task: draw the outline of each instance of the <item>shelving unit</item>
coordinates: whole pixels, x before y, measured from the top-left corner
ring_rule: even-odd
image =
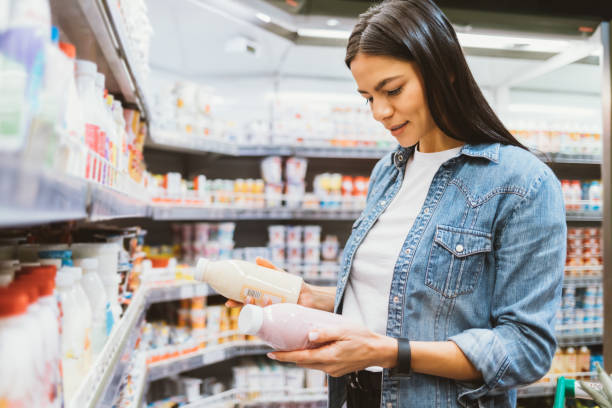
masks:
[[[261,342],[245,341],[234,341],[216,345],[208,346],[204,349],[190,354],[153,363],[148,366],[148,381],[152,381],[170,376],[186,371],[214,364],[232,358],[246,356],[263,355],[272,350],[270,347]]]
[[[124,25],[121,18],[116,2],[108,0],[50,0],[52,14],[62,30],[77,48],[79,58],[91,60],[96,62],[99,70],[107,77],[109,91],[121,94],[126,102],[136,105],[147,119],[149,115],[149,102],[144,90],[143,77],[136,71],[133,55]]]

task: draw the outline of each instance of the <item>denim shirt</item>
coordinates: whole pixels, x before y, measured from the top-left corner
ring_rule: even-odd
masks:
[[[459,154],[442,164],[433,179],[424,203],[405,239],[394,268],[388,303],[387,336],[418,341],[454,341],[483,377],[483,381],[471,383],[414,373],[407,377],[392,377],[388,370],[383,370],[382,407],[420,408],[427,407],[516,407],[516,387],[536,381],[548,372],[556,347],[554,320],[560,303],[566,251],[566,222],[563,198],[559,181],[549,168],[531,153],[517,147],[495,144],[463,145]],[[400,189],[406,162],[415,149],[399,147],[378,162],[372,172],[366,207],[354,224],[343,255],[335,300],[335,313],[341,313],[343,297],[355,252],[369,231]],[[330,408],[340,407],[346,398],[346,376],[329,379]]]

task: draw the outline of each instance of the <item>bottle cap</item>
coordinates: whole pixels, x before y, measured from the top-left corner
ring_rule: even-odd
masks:
[[[206,258],[200,258],[196,266],[196,269],[194,273],[194,280],[202,282],[206,282],[206,273],[208,265],[210,261]]]
[[[55,283],[58,288],[66,288],[71,286],[73,282],[73,278],[71,274],[67,273],[63,273],[63,269],[56,275],[55,282]]]
[[[98,259],[94,258],[82,258],[80,259],[75,259],[74,261],[74,265],[80,267],[84,270],[97,270],[99,266],[99,264]]]
[[[82,277],[82,269],[79,267],[69,266],[65,266],[61,269],[60,273],[64,273],[68,274],[72,277],[74,281],[79,281]]]
[[[253,305],[248,304],[243,307],[241,311],[239,316],[238,323],[239,331],[244,334],[252,335],[256,335],[260,330],[263,324],[263,308]]]
[[[23,290],[17,289],[0,289],[0,317],[4,318],[25,313],[27,309],[28,305],[28,296]]]
[[[57,26],[52,25],[51,28],[50,38],[52,43],[56,46],[59,42],[60,34],[59,30]]]
[[[3,274],[0,274],[0,288],[6,287],[11,284],[14,278],[14,274],[12,273],[7,273]]]
[[[61,42],[59,44],[60,51],[61,49],[67,57],[71,59],[75,59],[76,57],[76,49],[74,45],[69,43]]]
[[[83,60],[77,59],[75,62],[76,73],[79,75],[95,75],[97,70],[97,68],[96,64],[90,61]]]
[[[22,279],[21,280],[13,281],[9,287],[9,289],[18,289],[22,291],[27,294],[29,304],[33,304],[38,300],[39,296],[39,291],[38,287],[28,280]]]

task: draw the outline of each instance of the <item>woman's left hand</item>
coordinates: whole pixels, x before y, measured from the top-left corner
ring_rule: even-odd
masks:
[[[396,365],[397,357],[397,343],[395,339],[374,333],[363,327],[355,326],[343,326],[335,328],[317,329],[309,333],[310,342],[321,346],[315,349],[302,350],[296,351],[267,353],[269,358],[285,362],[293,362],[302,367],[320,370],[325,372],[333,377],[337,377],[372,366],[380,366],[388,369]]]

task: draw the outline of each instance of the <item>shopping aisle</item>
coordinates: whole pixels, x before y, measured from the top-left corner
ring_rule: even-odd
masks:
[[[367,2],[355,0],[324,6],[318,1],[275,2],[160,0],[6,0],[0,8],[0,357],[0,407],[289,407],[327,407],[328,380],[323,372],[268,359],[269,341],[245,332],[247,315],[239,326],[241,309],[224,305],[235,278],[218,278],[233,267],[223,264],[203,283],[204,267],[198,260],[248,262],[247,271],[261,257],[291,275],[274,275],[268,286],[247,287],[234,297],[254,296],[260,306],[297,297],[302,283],[336,287],[345,243],[362,219],[374,164],[398,143],[372,116],[344,63],[346,39]],[[603,218],[606,175],[601,170],[611,131],[605,103],[612,91],[600,74],[610,47],[600,16],[574,20],[549,17],[526,30],[512,13],[444,8],[453,23],[476,81],[510,132],[552,169],[561,182],[568,228],[565,276],[555,330],[559,347],[548,374],[536,383],[518,388],[519,407],[551,406],[557,377],[595,380],[595,367],[612,346],[604,322],[607,231]],[[308,326],[306,316],[295,333]]]

